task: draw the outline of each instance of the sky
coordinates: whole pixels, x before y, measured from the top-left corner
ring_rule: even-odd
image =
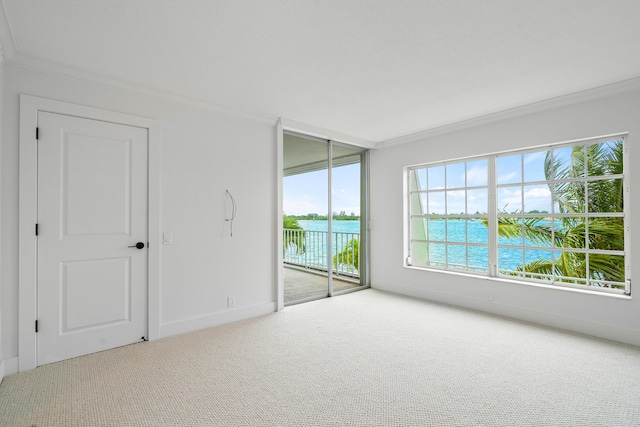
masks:
[[[285,177],[283,181],[283,212],[288,215],[305,215],[311,213],[327,215],[327,171],[324,170]],[[355,164],[333,168],[332,212],[345,211],[348,216],[352,212],[356,215],[360,215],[360,164]],[[527,210],[551,211],[551,193],[546,185],[503,187],[498,190],[498,207],[510,212],[522,209],[522,190]],[[544,180],[544,158],[546,151],[525,154],[523,161],[520,154],[498,158],[498,183],[503,184],[522,182],[521,162],[524,161],[525,180],[530,181]],[[429,213],[444,213],[445,201],[446,197],[448,211],[458,213],[465,212],[465,191],[449,191],[445,193],[431,193],[429,204]],[[487,186],[487,160],[467,161],[467,186]],[[487,211],[487,188],[467,191],[467,211],[471,213]],[[464,187],[465,162],[446,165],[447,187]],[[443,167],[431,168],[429,176],[429,189],[444,189]],[[421,179],[426,181],[426,175]]]
[[[427,212],[439,214],[454,213],[465,213],[465,196],[466,198],[466,213],[488,212],[488,191],[486,187],[488,182],[488,159],[479,159],[459,162],[417,171],[421,188],[432,190],[465,187],[465,165],[466,167],[466,186],[480,188],[464,190],[454,190],[421,194],[422,206],[428,205]],[[540,181],[545,181],[544,162],[547,150],[523,154],[500,156],[497,160],[497,179],[499,187],[497,193],[497,207],[508,212],[524,210],[528,212],[535,210],[551,212],[552,197],[547,184],[520,185],[508,186],[512,184]],[[556,150],[556,154],[562,156],[569,155],[561,150]]]
[[[423,206],[428,206],[427,212],[440,214],[465,212],[465,196],[467,213],[488,212],[487,199],[488,159],[478,159],[459,162],[417,171],[421,188],[432,190],[465,187],[465,165],[466,167],[466,187],[480,187],[476,189],[446,191],[421,194]],[[506,212],[525,211],[552,211],[552,196],[547,184],[526,184],[535,182],[545,181],[544,164],[547,149],[523,154],[505,155],[497,157],[497,208]],[[311,213],[327,215],[327,170],[285,177],[283,183],[284,194],[283,203],[283,211],[289,215],[305,215]],[[359,164],[333,168],[332,211],[360,215],[360,191]],[[554,155],[566,164],[570,162],[572,147],[553,148]],[[508,185],[525,183],[520,185]]]
[[[306,215],[310,213],[316,213],[320,215],[327,215],[328,211],[327,190],[327,170],[288,176],[283,179],[283,212],[288,215]],[[359,217],[360,213],[360,163],[332,168],[332,177],[333,184],[332,195],[332,211],[339,213],[343,210],[349,216],[352,212]]]

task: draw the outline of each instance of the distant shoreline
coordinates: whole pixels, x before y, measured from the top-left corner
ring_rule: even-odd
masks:
[[[299,221],[301,220],[308,221],[313,221],[317,220],[324,221],[328,220],[327,216],[316,216],[312,217],[305,215],[298,216],[296,215],[286,215],[287,218],[292,218]],[[361,216],[334,216],[331,220],[338,221],[359,221]]]

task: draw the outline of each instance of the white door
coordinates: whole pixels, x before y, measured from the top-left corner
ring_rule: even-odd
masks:
[[[147,335],[147,162],[148,140],[147,129],[52,113],[38,112],[38,207],[37,364],[41,365],[140,341]],[[145,245],[141,250],[134,246],[139,242]]]

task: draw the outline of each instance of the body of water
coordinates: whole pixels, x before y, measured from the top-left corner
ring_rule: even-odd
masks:
[[[304,253],[296,253],[295,248],[288,248],[285,252],[285,261],[297,264],[325,269],[327,265],[328,227],[328,220],[299,220],[298,223],[305,231],[305,243],[306,249]],[[333,221],[332,226],[333,235],[332,244],[331,257],[342,251],[350,245],[353,245],[353,241],[359,241],[360,235],[360,221],[352,220],[343,220],[339,221]],[[354,276],[358,275],[357,270],[350,266],[338,266],[338,272]]]
[[[453,245],[430,243],[428,248],[431,261],[445,263],[448,256],[448,263],[463,266],[467,265],[479,271],[487,271],[488,265],[488,230],[480,220],[453,220],[432,220],[428,222],[430,240],[437,240],[458,243],[477,243],[481,246]],[[500,270],[513,270],[522,265],[540,259],[551,260],[553,255],[551,250],[527,249],[522,246],[536,246],[530,240],[521,238],[511,239],[499,237],[498,262]],[[311,257],[313,262],[326,266],[326,250],[315,251],[314,246],[327,246],[326,241],[321,241],[323,233],[313,233],[314,231],[327,232],[327,220],[299,220],[298,223],[306,230],[311,232],[307,234],[307,248],[311,250],[307,257]],[[332,227],[335,234],[332,251],[334,255],[339,251],[343,249],[350,239],[359,237],[360,229],[360,221],[333,221]],[[425,253],[427,243],[414,243],[413,253]]]
[[[457,245],[450,245],[435,243],[429,243],[429,253],[431,261],[466,266],[468,256],[468,266],[477,271],[488,271],[489,260],[488,247],[488,229],[481,220],[470,220],[451,219],[447,220],[432,220],[428,222],[429,239],[459,243],[477,243],[482,245],[477,246]],[[498,269],[503,270],[512,270],[536,260],[552,260],[552,250],[530,249],[524,248],[538,246],[528,239],[523,237],[510,239],[498,236]],[[427,243],[414,243],[417,253],[424,253]],[[541,221],[541,226],[545,221]]]
[[[342,220],[338,221],[332,221],[332,232],[360,233],[360,220]],[[328,231],[328,220],[298,220],[298,224],[306,230],[315,231]]]

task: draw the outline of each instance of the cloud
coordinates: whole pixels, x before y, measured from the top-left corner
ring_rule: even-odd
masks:
[[[507,183],[514,182],[514,178],[518,177],[518,182],[520,182],[519,179],[519,172],[513,172],[502,175],[499,175],[498,179],[498,183]]]
[[[467,170],[467,186],[487,186],[488,176],[487,168],[486,164],[482,166],[474,166]]]

